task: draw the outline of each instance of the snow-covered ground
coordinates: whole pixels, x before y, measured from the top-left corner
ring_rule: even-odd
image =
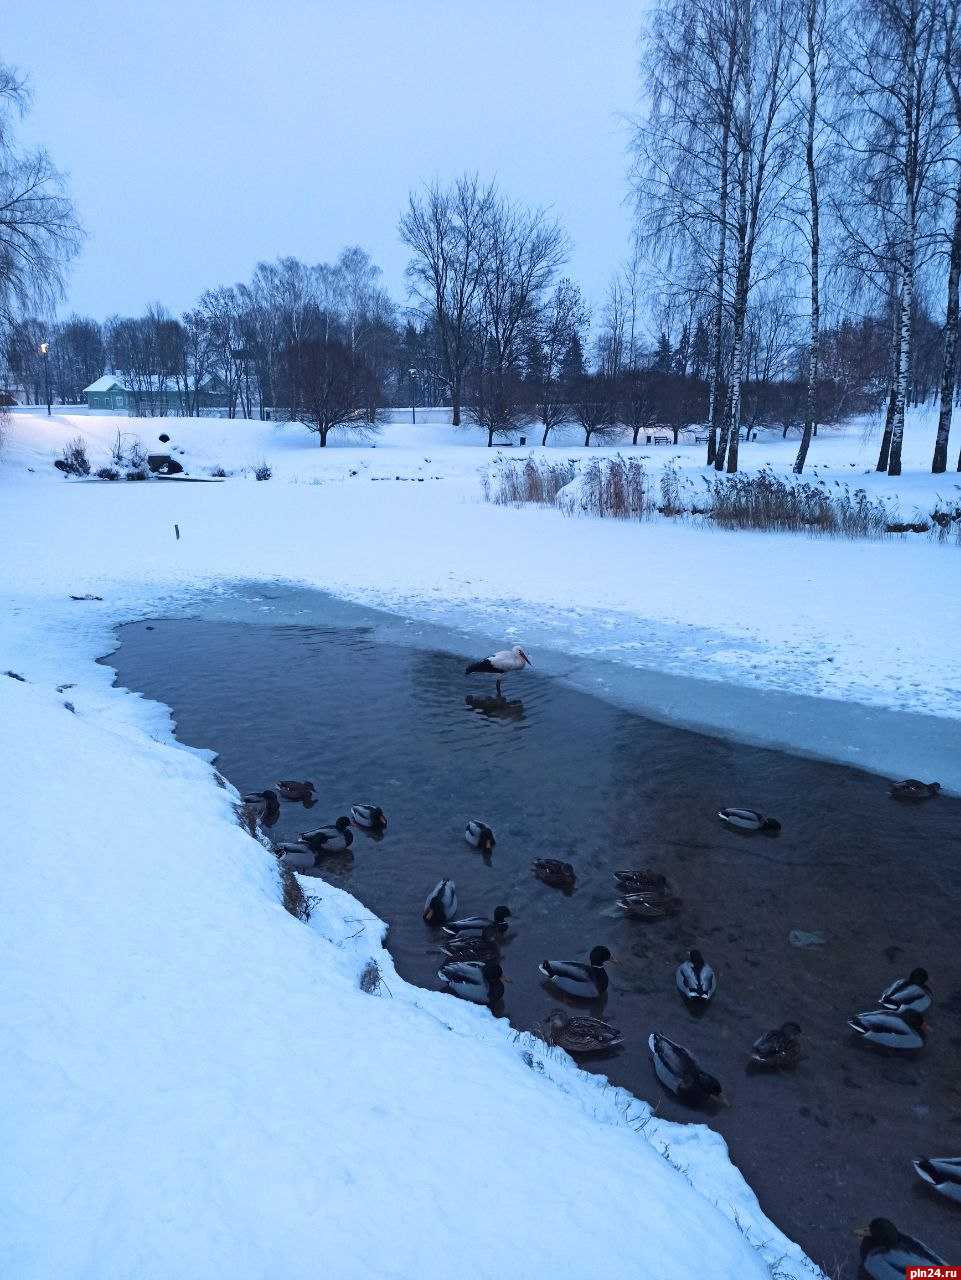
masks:
[[[810,1263],[764,1218],[717,1136],[702,1127],[644,1123],[648,1109],[471,1006],[403,984],[380,947],[381,925],[355,902],[327,884],[309,927],[283,912],[273,857],[241,831],[207,761],[175,745],[165,709],[111,687],[109,672],[91,660],[109,649],[115,624],[242,581],[300,583],[413,617],[452,625],[481,652],[513,635],[563,653],[777,693],[794,689],[862,706],[925,713],[947,729],[959,722],[959,552],[924,541],[864,544],[705,531],[669,523],[617,524],[480,504],[479,471],[491,457],[467,431],[393,425],[371,446],[339,445],[322,452],[304,431],[258,423],[13,415],[0,468],[3,552],[0,672],[0,730],[8,793],[4,848],[3,1081],[0,1276],[28,1280],[307,1277],[438,1277],[458,1268],[480,1278],[520,1268],[530,1277],[811,1275]],[[119,427],[151,446],[165,427],[191,474],[271,463],[271,482],[236,476],[220,484],[67,482],[50,465],[68,438],[83,434],[98,466]],[[820,475],[869,477],[872,447],[849,436],[815,444]],[[957,480],[909,471],[899,486],[903,509],[952,491]],[[743,464],[789,466],[795,444],[748,446]],[[357,975],[371,955],[380,961],[391,995],[362,994]],[[654,465],[679,452],[697,467],[702,450],[647,450]],[[917,463],[927,458],[930,423],[917,423]]]

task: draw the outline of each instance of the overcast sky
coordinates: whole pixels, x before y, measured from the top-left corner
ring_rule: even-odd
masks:
[[[637,91],[637,38],[644,0],[488,0],[470,4],[447,0],[50,0],[46,3],[6,7],[0,56],[28,73],[35,99],[22,136],[45,144],[69,180],[90,239],[73,270],[66,308],[96,315],[140,313],[148,302],[162,301],[176,313],[191,305],[203,289],[248,278],[256,261],[291,254],[310,262],[330,260],[347,244],[363,245],[384,270],[384,284],[403,301],[405,252],[395,228],[412,186],[476,169],[518,200],[551,207],[576,243],[568,271],[595,300],[628,249],[626,115],[633,110]]]

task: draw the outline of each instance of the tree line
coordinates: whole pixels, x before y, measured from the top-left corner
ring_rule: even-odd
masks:
[[[936,470],[944,468],[957,376],[956,332],[961,201],[951,85],[957,85],[956,10],[909,0],[905,22],[900,4],[868,0],[837,15],[827,0],[659,0],[645,34],[642,74],[648,110],[635,128],[632,176],[638,211],[635,247],[593,315],[578,285],[564,274],[571,244],[557,220],[469,174],[412,192],[397,229],[409,250],[407,307],[398,306],[380,285],[380,271],[360,246],[346,247],[333,263],[306,264],[292,257],[258,264],[248,282],[208,289],[178,318],[159,303],[135,317],[47,319],[82,235],[58,174],[43,152],[26,158],[13,147],[10,121],[25,102],[22,80],[0,66],[0,167],[6,187],[34,185],[0,227],[0,337],[10,379],[37,402],[81,403],[84,388],[108,371],[123,381],[137,413],[204,413],[211,387],[229,417],[282,417],[307,424],[323,446],[334,428],[364,430],[386,406],[449,403],[455,426],[466,420],[484,428],[489,445],[531,428],[545,445],[560,424],[577,424],[587,444],[660,432],[704,434],[710,463],[736,471],[739,440],[760,424],[800,433],[799,472],[818,424],[883,405],[887,413],[881,468],[898,472],[906,405],[942,395]],[[911,100],[903,94],[907,40],[919,62]],[[932,316],[931,299],[944,282],[949,296],[946,325]],[[18,259],[10,246],[21,231],[35,247]],[[905,216],[908,187],[913,212],[910,271]],[[957,213],[953,240],[945,221],[953,189]],[[906,137],[913,156],[909,177],[898,142]]]
[[[939,396],[940,414],[932,469],[944,472],[958,376],[957,342],[959,278],[961,274],[961,37],[955,0],[657,0],[643,38],[641,71],[646,110],[635,126],[633,179],[640,235],[660,283],[662,306],[695,314],[707,325],[709,348],[709,462],[736,471],[752,313],[782,309],[795,351],[788,359],[804,367],[807,395],[796,472],[801,472],[818,421],[823,375],[836,376],[825,318],[859,313],[872,317],[870,340],[882,342],[883,362],[874,389],[886,412],[877,470],[900,474],[906,407],[917,397]],[[797,342],[800,322],[808,332]]]

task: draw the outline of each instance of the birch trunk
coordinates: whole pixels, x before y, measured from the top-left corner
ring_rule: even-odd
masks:
[[[818,0],[808,0],[806,29],[808,92],[806,148],[806,162],[809,190],[811,248],[810,257],[810,325],[808,363],[808,380],[804,428],[793,472],[802,475],[812,437],[816,431],[816,421],[819,351],[819,206],[817,173],[815,163],[815,131],[817,112],[817,80],[815,34],[815,21]]]
[[[938,427],[932,466],[933,473],[943,473],[947,467],[947,454],[953,410],[959,315],[959,282],[961,278],[961,175],[956,188],[955,212],[950,251],[941,391]]]
[[[899,344],[895,402],[890,441],[890,451],[887,471],[890,476],[901,475],[901,456],[904,428],[907,389],[910,366],[910,348],[914,269],[914,214],[913,185],[909,184],[906,193],[905,205],[906,239],[904,254],[904,271],[901,295]]]
[[[726,269],[727,213],[729,177],[730,131],[730,115],[725,120],[722,137],[721,170],[718,195],[719,231],[715,284],[716,292],[712,322],[712,369],[710,385],[708,418],[710,426],[708,444],[707,465],[714,465],[718,450],[718,422],[720,415],[720,394],[723,370],[722,338],[723,334],[723,294]]]

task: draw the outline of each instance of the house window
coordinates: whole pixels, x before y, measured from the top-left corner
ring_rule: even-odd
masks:
[[[114,398],[116,407],[121,409],[124,405],[124,400],[122,396],[116,395]]]

